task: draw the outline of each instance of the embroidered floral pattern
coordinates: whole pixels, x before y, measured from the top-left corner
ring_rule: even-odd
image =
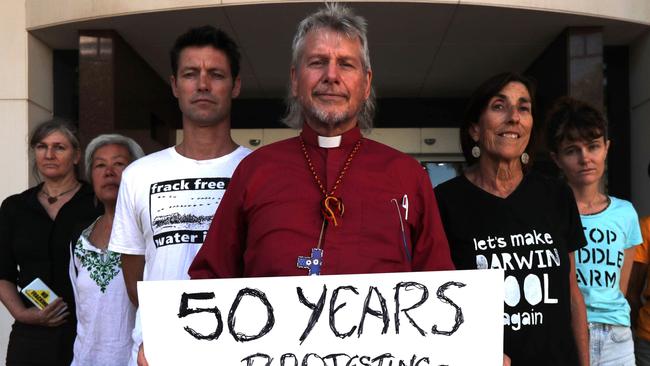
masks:
[[[121,266],[119,253],[111,252],[100,253],[84,249],[81,238],[79,238],[75,246],[74,253],[75,257],[78,258],[82,266],[88,270],[90,278],[99,286],[102,293],[105,293],[107,287],[112,280],[120,271]]]

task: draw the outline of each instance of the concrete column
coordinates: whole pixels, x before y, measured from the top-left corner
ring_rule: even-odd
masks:
[[[0,70],[0,110],[2,129],[0,136],[0,144],[3,148],[4,159],[0,159],[0,171],[5,173],[0,181],[0,199],[4,200],[8,196],[25,190],[33,180],[30,176],[30,163],[27,144],[28,134],[33,126],[51,117],[52,113],[52,63],[51,50],[40,41],[28,34],[26,30],[26,5],[24,0],[0,1],[0,14],[4,14],[0,23],[0,58],[3,66]],[[0,305],[0,359],[4,365],[9,334],[13,320],[4,307]]]

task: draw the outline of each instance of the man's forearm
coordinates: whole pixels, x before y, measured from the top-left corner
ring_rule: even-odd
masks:
[[[128,295],[130,300],[136,307],[138,306],[137,287],[137,282],[143,280],[143,275],[145,260],[143,255],[132,255],[122,254],[121,256],[123,275]]]

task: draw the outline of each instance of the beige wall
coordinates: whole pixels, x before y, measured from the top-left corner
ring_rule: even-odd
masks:
[[[650,24],[650,2],[646,0],[569,0],[477,0],[460,0],[460,4],[484,5],[493,6],[501,6],[537,10],[543,10],[575,14],[591,15],[606,18],[623,20],[635,22],[643,24]]]
[[[26,6],[24,0],[0,1],[0,81],[0,111],[2,130],[0,141],[5,158],[0,159],[0,169],[3,173],[3,177],[0,181],[0,201],[12,194],[25,190],[30,184],[27,140],[30,127],[49,118],[52,114],[53,97],[52,92],[52,54],[50,49],[41,42],[29,35],[26,30]],[[0,305],[0,360],[4,363],[9,332],[13,320],[4,307]]]
[[[221,5],[244,5],[268,3],[305,2],[303,1],[239,0],[140,0],[136,1],[128,0],[26,0],[27,9],[27,29],[33,29],[63,23],[119,15],[165,10],[173,10]],[[646,0],[628,0],[624,1],[602,0],[480,0],[430,0],[419,2],[438,3],[457,3],[465,5],[483,5],[545,10],[590,15],[631,21],[650,25],[650,2]]]
[[[29,179],[27,140],[29,131],[34,125],[51,117],[53,104],[52,53],[50,49],[37,39],[28,34],[25,29],[25,9],[23,1],[0,2],[0,14],[4,14],[0,23],[0,59],[2,63],[0,70],[0,103],[0,114],[3,131],[0,135],[0,143],[9,159],[0,160],[2,172],[12,172],[0,179],[0,200],[8,195],[26,189]]]
[[[0,97],[0,113],[3,133],[0,133],[0,144],[4,149],[5,155],[11,159],[0,159],[0,171],[5,172],[0,182],[0,198],[2,199],[11,194],[27,188],[27,155],[24,141],[27,135],[28,105],[27,100],[27,35],[25,27],[24,1],[2,1],[0,5],[0,32],[0,59],[2,63],[0,70]],[[9,333],[12,319],[4,307],[0,307],[0,361],[4,364]]]
[[[3,132],[0,136],[0,143],[4,148],[5,154],[13,159],[1,159],[0,166],[2,172],[13,172],[0,181],[0,198],[4,198],[7,194],[24,189],[27,183],[25,142],[28,115],[27,54],[28,35],[25,29],[25,9],[23,1],[6,1],[0,3],[0,14],[4,14],[0,23],[0,59],[4,63],[0,70],[0,95],[0,116],[2,116]]]
[[[650,146],[648,142],[650,138],[650,31],[644,36],[640,37],[632,46],[630,52],[630,88],[631,110],[631,126],[632,130],[631,139],[631,191],[634,205],[641,216],[650,215],[650,179],[648,175],[648,164],[650,164]]]

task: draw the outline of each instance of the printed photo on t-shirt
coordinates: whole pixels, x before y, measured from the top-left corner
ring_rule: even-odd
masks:
[[[230,181],[228,177],[219,177],[215,178],[188,178],[152,183],[149,190],[151,223],[154,242],[157,248],[170,245],[183,244],[202,244],[218,205]]]

